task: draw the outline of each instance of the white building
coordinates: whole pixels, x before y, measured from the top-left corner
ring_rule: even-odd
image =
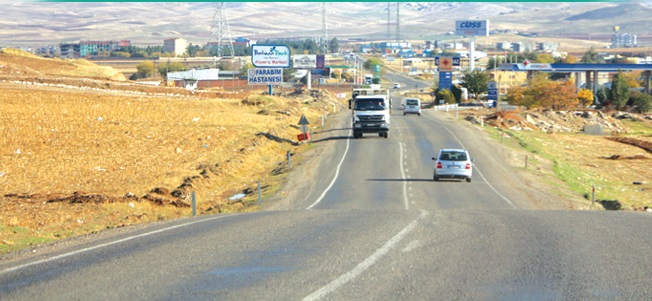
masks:
[[[164,40],[164,44],[163,51],[166,52],[173,54],[175,56],[181,56],[185,53],[188,46],[188,41],[182,38],[170,38]]]

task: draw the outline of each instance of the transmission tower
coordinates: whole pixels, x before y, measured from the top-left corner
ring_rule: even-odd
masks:
[[[391,2],[387,2],[387,43],[388,43],[387,47],[389,47],[389,43],[391,38]]]
[[[322,54],[326,54],[328,51],[329,46],[328,48],[329,40],[328,42],[327,13],[327,2],[323,2],[321,3],[322,9],[322,30],[320,39],[320,43]]]
[[[225,2],[215,2],[215,9],[211,29],[211,36],[210,41],[214,41],[217,42],[217,57],[223,57],[223,48],[227,46],[229,52],[227,56],[232,57],[234,56],[234,50],[232,38],[229,26],[228,21]]]
[[[400,6],[400,2],[397,2],[396,9],[396,41],[399,42],[400,42],[400,19],[399,14]]]

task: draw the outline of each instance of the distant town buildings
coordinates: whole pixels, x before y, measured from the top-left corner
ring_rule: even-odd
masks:
[[[611,48],[615,48],[636,47],[637,45],[637,35],[633,34],[626,33],[622,34],[615,33],[612,35]]]
[[[170,38],[164,40],[163,51],[169,53],[173,54],[175,56],[181,56],[185,53],[187,48],[189,44],[187,40],[182,38]]]
[[[131,42],[129,40],[113,41],[83,41],[83,40],[78,43],[62,43],[59,45],[60,51],[60,57],[65,58],[80,58],[103,57],[109,57],[112,51],[118,50],[122,47],[126,47],[131,46]]]

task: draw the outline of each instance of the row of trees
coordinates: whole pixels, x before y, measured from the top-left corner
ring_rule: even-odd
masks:
[[[636,111],[644,113],[652,110],[652,95],[632,89],[640,87],[640,83],[635,74],[619,71],[614,77],[611,83],[611,88],[602,87],[595,96],[592,90],[584,89],[578,89],[575,83],[568,79],[555,79],[554,74],[542,73],[537,73],[523,86],[512,87],[504,98],[511,105],[523,106],[529,109],[541,108],[546,109],[560,110],[585,107],[594,103],[600,107],[606,107],[621,110],[628,106],[632,107]],[[465,87],[469,93],[476,96],[489,90],[487,86],[490,77],[487,71],[475,70],[471,72],[465,72],[463,76],[461,86]],[[451,93],[455,98],[459,103],[459,98],[455,93]],[[446,99],[445,93],[442,97]]]
[[[631,89],[629,82],[628,75],[620,71],[614,77],[610,88],[602,87],[595,97],[592,91],[585,89],[577,89],[575,84],[569,80],[552,80],[545,74],[538,74],[529,81],[527,86],[521,87],[511,88],[505,98],[509,104],[524,106],[528,108],[550,108],[555,110],[585,107],[595,102],[598,107],[622,110],[629,106],[636,112],[644,113],[652,110],[652,96],[646,93]]]
[[[594,48],[590,48],[581,58],[576,57],[572,55],[568,55],[564,57],[555,57],[549,53],[534,51],[529,51],[516,53],[512,51],[508,52],[504,57],[490,57],[487,65],[488,69],[494,69],[502,63],[513,63],[522,62],[526,60],[533,63],[552,64],[578,64],[607,64],[605,63],[613,64],[630,63],[625,57],[619,56],[614,56],[613,58],[606,60],[596,52]],[[551,75],[551,79],[557,79],[564,74],[556,74]]]
[[[119,50],[111,52],[110,56],[117,57],[145,58],[168,57],[173,57],[174,55],[163,50],[163,46],[149,46],[145,47],[131,46],[126,47],[121,47]],[[291,49],[292,53],[309,54],[323,54],[324,50],[315,39],[295,40],[290,40],[282,39],[270,40],[268,39],[259,43],[267,45],[286,45]],[[207,45],[201,46],[190,43],[186,48],[185,57],[210,57],[217,56],[219,51],[218,47],[213,45]],[[251,56],[252,47],[238,46],[234,46],[234,56]],[[332,53],[338,52],[340,46],[336,37],[327,42],[327,47],[326,51]],[[222,45],[221,54],[230,54],[230,49]]]

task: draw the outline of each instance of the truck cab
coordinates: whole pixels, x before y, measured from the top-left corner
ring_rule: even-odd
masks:
[[[373,94],[371,95],[358,95],[352,99],[353,121],[353,132],[354,138],[359,138],[363,137],[363,133],[377,133],[381,137],[388,138],[388,134],[390,126],[390,100],[388,96],[384,94]]]

